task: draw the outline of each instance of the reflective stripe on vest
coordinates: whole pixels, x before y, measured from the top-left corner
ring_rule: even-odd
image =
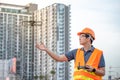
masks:
[[[92,72],[89,72],[83,69],[78,70],[77,68],[74,73],[74,75],[77,75],[75,76],[74,76],[74,80],[80,79],[87,80],[101,80],[101,77],[94,74],[96,73]]]
[[[92,73],[82,69],[78,70],[77,68],[80,64],[80,66],[85,66],[84,56],[84,52],[82,50],[78,49],[76,55],[75,63],[74,72],[74,80],[101,80],[102,78],[103,77],[99,76],[92,72]],[[98,69],[98,67],[102,53],[103,52],[95,48],[93,52],[89,58],[86,64],[87,65],[89,65],[97,69]]]

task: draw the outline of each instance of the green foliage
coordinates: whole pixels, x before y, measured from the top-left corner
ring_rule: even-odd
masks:
[[[37,74],[35,77],[34,75],[34,79],[37,80],[38,78]]]
[[[56,73],[53,69],[50,73],[53,75]]]
[[[42,75],[39,76],[40,80],[41,80],[45,77]]]

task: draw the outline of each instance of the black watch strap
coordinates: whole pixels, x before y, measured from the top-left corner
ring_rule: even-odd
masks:
[[[92,71],[92,72],[96,72],[96,71],[95,67]]]

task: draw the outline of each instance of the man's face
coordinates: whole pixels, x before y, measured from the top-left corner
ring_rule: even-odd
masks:
[[[85,34],[83,34],[79,35],[80,46],[81,45],[85,45],[88,41],[88,37],[87,39]]]

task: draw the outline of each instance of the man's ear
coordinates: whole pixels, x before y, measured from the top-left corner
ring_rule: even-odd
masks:
[[[87,41],[91,41],[89,36],[87,39],[86,37]]]

